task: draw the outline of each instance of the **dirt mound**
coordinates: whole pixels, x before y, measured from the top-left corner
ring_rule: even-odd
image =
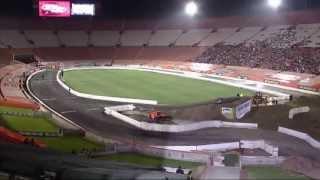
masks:
[[[226,107],[231,106],[235,104],[239,104],[239,103],[244,101],[248,99],[246,98],[221,98],[218,100],[199,104],[187,105],[189,106],[173,107],[166,107],[165,110],[166,110],[176,119],[190,120],[194,121],[215,120],[226,120],[225,118],[221,113],[221,107],[228,106]]]
[[[320,163],[303,157],[290,157],[282,163],[281,168],[291,171],[303,174],[307,176],[315,179],[319,179],[320,177]]]
[[[174,117],[178,119],[191,120],[197,121],[210,120],[220,119],[224,118],[221,114],[219,108],[214,104],[208,104],[206,105],[202,105],[191,107],[184,108],[182,109],[178,109],[171,111],[171,115],[172,113]]]

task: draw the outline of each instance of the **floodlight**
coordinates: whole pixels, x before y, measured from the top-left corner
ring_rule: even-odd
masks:
[[[281,6],[282,2],[282,0],[268,0],[268,5],[273,8],[276,9]]]
[[[198,11],[198,7],[197,3],[193,2],[195,1],[192,1],[188,2],[185,6],[185,12],[187,15],[192,16],[196,15]]]

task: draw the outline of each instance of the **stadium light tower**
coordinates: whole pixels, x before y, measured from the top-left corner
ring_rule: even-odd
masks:
[[[193,16],[197,14],[198,12],[198,4],[196,2],[192,1],[191,1],[187,3],[186,2],[185,9],[185,13],[190,16]]]
[[[282,0],[268,0],[268,5],[274,9],[276,9],[280,7],[282,3]]]

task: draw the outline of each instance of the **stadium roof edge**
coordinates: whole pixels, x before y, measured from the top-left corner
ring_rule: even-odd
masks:
[[[160,19],[140,19],[142,20],[134,19],[112,19],[90,18],[38,18],[0,17],[0,29],[36,30],[48,30],[46,29],[55,30],[88,30],[92,29],[111,30],[140,29],[178,29],[201,28],[209,28],[213,29],[215,28],[236,27],[259,26],[282,25],[286,24],[288,25],[303,24],[320,23],[320,9],[312,9],[314,10],[302,11],[280,12],[275,14],[266,16],[265,15],[255,16],[233,16],[223,17],[201,18],[196,18],[190,19],[181,17]]]

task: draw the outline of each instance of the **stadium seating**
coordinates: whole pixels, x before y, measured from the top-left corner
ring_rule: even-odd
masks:
[[[318,29],[318,31],[312,35],[310,37],[306,42],[307,43],[303,46],[308,47],[320,47],[320,29]]]
[[[192,29],[182,34],[175,43],[176,46],[192,46],[198,43],[207,36],[208,36],[211,31],[213,31],[210,29]]]
[[[320,24],[301,24],[296,26],[296,40],[295,40],[290,44],[292,45],[303,42],[301,45],[303,45],[307,39],[320,30]]]
[[[52,31],[44,30],[28,30],[30,31],[25,31],[25,33],[28,38],[29,39],[33,41],[36,47],[59,47],[59,41],[57,37]]]
[[[68,47],[86,47],[88,45],[88,41],[89,37],[88,38],[88,33],[84,31],[59,31],[58,34],[60,40],[62,44]]]
[[[258,41],[263,42],[261,41],[266,41],[273,38],[274,37],[278,37],[276,36],[282,33],[280,32],[286,31],[286,30],[291,27],[288,25],[275,25],[277,26],[272,26],[268,27],[264,30],[258,33],[247,41],[248,44],[253,44]]]
[[[31,48],[33,47],[27,40],[23,33],[16,30],[0,30],[0,41],[4,43],[7,46],[11,46],[13,48]]]
[[[202,53],[205,49],[206,48],[192,47],[147,47],[142,49],[136,57],[136,59],[141,60],[154,60],[173,61],[190,61],[194,58]]]
[[[215,32],[210,33],[207,37],[200,42],[199,46],[212,46],[217,44],[223,41],[229,37],[236,32],[236,28],[221,28],[223,29],[219,29]]]
[[[235,33],[228,38],[224,40],[224,44],[229,45],[237,45],[242,43],[249,39],[258,33],[263,28],[259,27],[246,27],[248,28],[243,28],[239,31]]]
[[[2,48],[2,50],[0,47],[0,68],[4,66],[9,64],[12,59],[12,56],[9,49]]]
[[[126,30],[128,31],[124,31],[121,36],[121,45],[124,46],[141,46],[145,44],[148,44],[148,42],[150,38],[151,34],[151,30]]]
[[[176,41],[181,34],[182,34],[182,30],[174,29],[176,30],[157,30],[154,34],[153,33],[149,42],[149,46],[168,46]]]
[[[98,31],[92,31],[90,37],[90,43],[96,47],[103,47],[114,46],[118,44],[119,43],[120,33],[117,31],[105,31],[102,30]]]

